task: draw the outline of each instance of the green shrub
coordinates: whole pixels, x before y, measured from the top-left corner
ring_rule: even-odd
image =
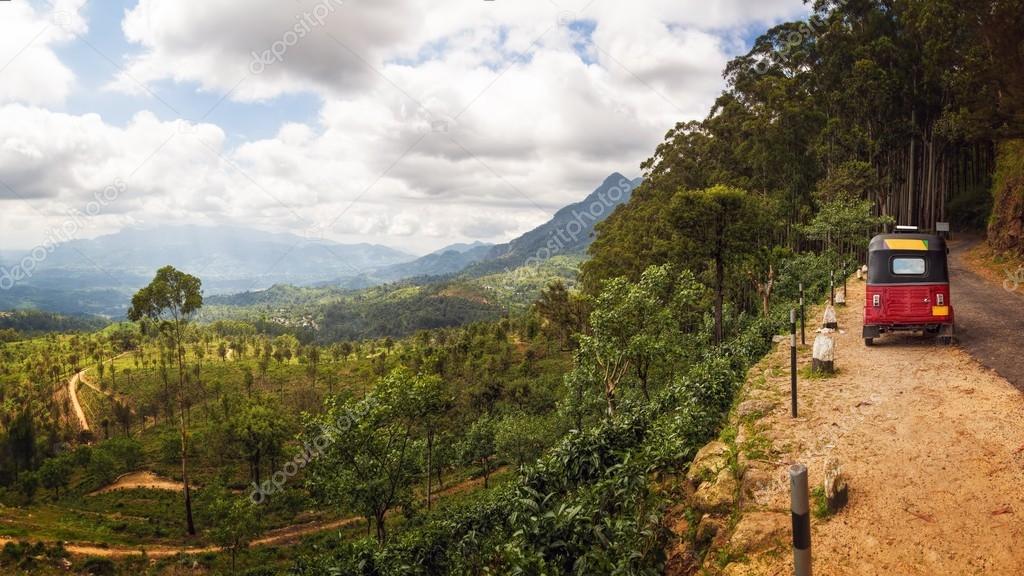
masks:
[[[120,470],[125,471],[135,470],[141,464],[143,457],[142,447],[138,440],[130,438],[116,438],[103,443],[97,450],[103,450],[110,454],[116,462]]]
[[[369,541],[339,542],[324,552],[305,555],[292,566],[293,575],[329,574],[426,576],[436,574],[661,574],[664,567],[668,535],[662,523],[666,501],[650,487],[650,473],[687,463],[701,446],[718,433],[749,367],[771,349],[773,336],[783,330],[789,310],[776,300],[776,311],[768,318],[726,310],[735,337],[715,348],[696,337],[692,349],[672,351],[672,370],[658,374],[649,402],[639,394],[622,394],[613,418],[603,416],[603,399],[596,399],[597,411],[588,409],[593,376],[574,370],[566,380],[568,404],[560,403],[558,415],[578,427],[566,434],[512,482],[422,514],[382,548]],[[827,258],[798,255],[790,270],[800,270],[809,300],[827,289]],[[520,449],[519,438],[502,438],[503,453],[515,453]],[[780,279],[786,303],[797,282]]]
[[[83,571],[90,576],[116,576],[117,572],[114,562],[107,558],[89,557],[83,564]]]
[[[95,450],[87,468],[87,473],[93,488],[99,488],[110,483],[117,477],[118,473],[117,463],[114,459],[108,452],[101,450]]]

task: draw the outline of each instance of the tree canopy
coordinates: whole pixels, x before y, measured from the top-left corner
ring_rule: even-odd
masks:
[[[710,205],[699,200],[699,191],[723,201],[721,187],[742,191],[760,201],[776,222],[753,247],[768,257],[777,246],[795,253],[825,248],[850,260],[859,259],[867,237],[893,223],[932,229],[939,220],[962,226],[984,225],[984,206],[991,203],[990,187],[996,163],[995,148],[1024,135],[1024,2],[1020,0],[908,0],[817,0],[808,19],[776,25],[758,38],[749,52],[732,60],[724,71],[727,87],[703,120],[682,122],[671,128],[644,165],[644,181],[629,201],[598,226],[581,282],[588,294],[599,294],[603,281],[622,275],[635,282],[648,266],[666,263],[693,265],[695,257],[713,262],[703,248],[714,244],[691,241],[714,228],[694,229],[688,239],[679,225],[714,224]],[[765,309],[768,278],[779,266],[732,268],[726,261],[724,274],[713,282],[743,310]],[[1011,224],[1024,213],[1024,204],[1011,201],[1002,206],[994,236],[1017,234]],[[686,208],[665,210],[685,197]],[[746,226],[736,226],[729,237],[744,233]]]

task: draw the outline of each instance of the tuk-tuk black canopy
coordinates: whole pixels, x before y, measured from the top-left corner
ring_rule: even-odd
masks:
[[[945,240],[937,235],[914,233],[879,234],[870,241],[868,249],[868,284],[941,283],[948,283],[947,248]],[[899,273],[899,264],[919,259],[924,261],[924,272],[920,274],[914,273]]]

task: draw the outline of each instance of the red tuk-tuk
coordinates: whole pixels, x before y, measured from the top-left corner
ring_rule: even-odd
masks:
[[[954,312],[951,302],[947,258],[948,251],[945,240],[937,235],[917,233],[913,232],[900,232],[875,236],[869,244],[867,282],[863,335],[865,344],[869,346],[884,333],[902,331],[916,331],[937,335],[946,343],[951,343],[954,335]]]

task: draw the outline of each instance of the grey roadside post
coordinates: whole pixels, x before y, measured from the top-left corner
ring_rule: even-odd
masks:
[[[790,324],[791,332],[790,345],[791,383],[791,410],[793,419],[797,417],[797,359],[796,336],[796,313],[795,309],[791,309],[790,314]]]
[[[811,576],[811,540],[808,485],[807,467],[803,464],[798,463],[790,466],[789,471],[791,483],[791,504],[794,560],[794,576]]]

